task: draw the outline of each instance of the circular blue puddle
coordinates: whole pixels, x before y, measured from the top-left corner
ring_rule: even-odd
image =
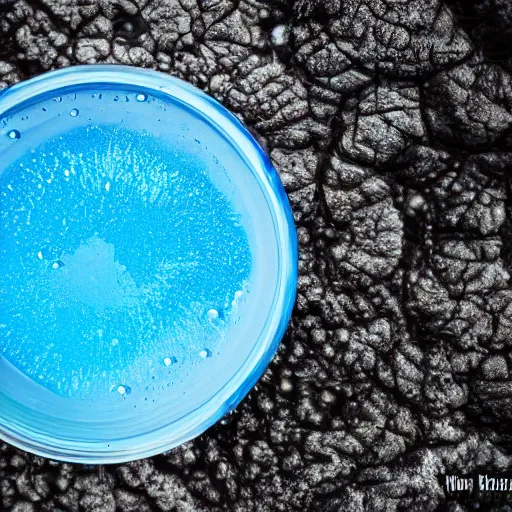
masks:
[[[125,461],[157,454],[198,435],[235,406],[252,387],[270,361],[283,334],[293,306],[297,276],[296,235],[290,208],[279,178],[264,153],[237,119],[211,98],[189,84],[160,73],[121,66],[78,66],[42,75],[0,93],[0,355],[0,438],[24,449],[61,460],[104,463]]]

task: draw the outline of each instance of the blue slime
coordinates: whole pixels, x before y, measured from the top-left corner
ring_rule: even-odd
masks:
[[[81,127],[44,142],[15,161],[0,176],[0,325],[1,353],[22,373],[58,395],[103,400],[112,392],[124,395],[128,389],[142,392],[158,378],[159,386],[166,385],[190,370],[204,352],[215,355],[236,301],[242,296],[250,274],[251,254],[246,233],[230,200],[213,184],[203,163],[147,134],[109,125]]]
[[[269,160],[238,120],[217,102],[189,84],[163,74],[121,66],[100,65],[70,68],[42,75],[0,93],[0,439],[37,454],[71,462],[101,463],[126,461],[161,453],[198,435],[238,404],[264,372],[283,335],[294,304],[297,276],[297,246],[292,214],[283,188]]]

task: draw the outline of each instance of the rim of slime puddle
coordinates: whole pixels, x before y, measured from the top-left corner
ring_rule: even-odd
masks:
[[[187,414],[163,427],[132,437],[83,442],[79,439],[59,435],[57,421],[52,432],[38,430],[37,425],[12,421],[2,413],[1,401],[10,402],[11,408],[28,408],[14,401],[2,392],[2,375],[0,375],[0,439],[20,448],[38,455],[68,462],[93,463],[118,463],[149,457],[166,451],[200,435],[236,406],[254,386],[272,359],[283,336],[292,312],[296,294],[298,253],[296,232],[292,212],[282,184],[268,157],[242,123],[218,102],[195,87],[177,78],[155,71],[119,65],[92,65],[71,67],[46,73],[13,86],[0,92],[0,136],[6,136],[15,143],[24,133],[16,129],[5,129],[7,123],[1,124],[16,108],[38,103],[70,89],[94,87],[106,90],[125,87],[178,102],[180,106],[194,112],[233,147],[261,187],[273,222],[277,255],[277,279],[272,304],[263,329],[255,340],[248,356],[233,376],[215,395]],[[0,366],[5,356],[0,355]]]

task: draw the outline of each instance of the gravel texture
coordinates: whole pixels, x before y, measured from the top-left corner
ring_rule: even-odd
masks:
[[[214,96],[241,118],[269,152],[289,194],[298,229],[300,248],[300,276],[296,307],[286,337],[265,376],[234,413],[194,441],[161,456],[127,464],[102,467],[63,464],[38,458],[0,444],[0,510],[19,512],[93,511],[97,512],[302,511],[512,511],[510,496],[493,494],[465,499],[445,493],[444,474],[512,472],[512,204],[511,199],[512,139],[512,2],[505,0],[296,0],[0,0],[0,88],[49,70],[80,63],[116,62],[160,70],[187,80]]]

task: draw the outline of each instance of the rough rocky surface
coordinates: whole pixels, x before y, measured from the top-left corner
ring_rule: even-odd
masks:
[[[444,474],[512,471],[512,182],[512,2],[503,0],[251,0],[0,0],[0,88],[49,70],[80,63],[115,62],[161,70],[196,84],[240,116],[269,153],[289,193],[297,224],[300,247],[300,277],[295,314],[277,355],[259,384],[233,413],[198,439],[161,456],[128,464],[100,468],[50,462],[0,444],[0,509],[13,512],[102,511],[269,511],[427,511],[512,510],[510,496],[494,494],[466,499],[445,493]]]

